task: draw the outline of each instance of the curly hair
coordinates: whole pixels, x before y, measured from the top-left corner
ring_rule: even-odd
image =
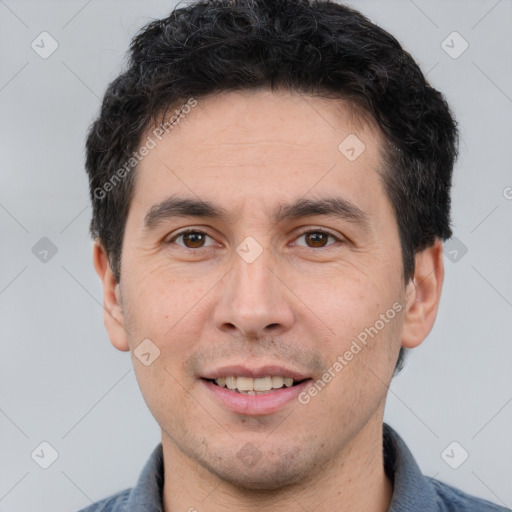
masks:
[[[187,100],[229,91],[267,88],[271,90],[282,89],[345,100],[376,123],[384,135],[381,178],[397,218],[403,261],[403,275],[406,282],[414,274],[414,254],[433,244],[437,238],[445,240],[451,236],[450,217],[450,192],[453,166],[457,155],[458,137],[456,122],[442,94],[430,86],[416,63],[394,37],[352,8],[327,0],[199,0],[185,7],[177,8],[167,17],[149,23],[132,39],[127,70],[108,85],[99,115],[90,128],[86,144],[86,168],[89,178],[93,214],[90,231],[105,247],[115,278],[120,281],[120,263],[125,225],[134,185],[134,172],[123,172],[123,177],[107,188],[136,150],[146,130],[166,117],[170,109],[186,104]],[[398,369],[403,361],[403,349],[397,364]]]

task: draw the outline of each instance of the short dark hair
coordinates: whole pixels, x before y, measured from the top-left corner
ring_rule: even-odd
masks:
[[[396,214],[401,245],[405,283],[414,275],[414,253],[434,244],[436,237],[445,240],[451,236],[450,217],[450,194],[452,171],[457,154],[458,136],[456,122],[442,94],[429,85],[417,64],[393,36],[353,9],[333,1],[283,0],[200,0],[185,7],[177,8],[166,18],[151,22],[136,35],[131,43],[128,69],[108,85],[99,116],[90,127],[86,145],[86,161],[93,211],[90,234],[104,245],[115,277],[120,280],[120,264],[127,213],[133,192],[134,172],[125,172],[122,179],[112,181],[137,149],[147,129],[164,118],[170,109],[184,104],[190,99],[235,90],[282,89],[338,99],[344,99],[375,122],[383,133],[385,142],[381,152],[384,165],[381,174],[386,192]],[[398,367],[404,356],[401,350]]]

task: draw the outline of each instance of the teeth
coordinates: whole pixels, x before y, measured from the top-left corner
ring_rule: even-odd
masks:
[[[241,377],[237,377],[236,380],[236,388],[240,391],[254,391],[254,380],[253,378]]]
[[[272,387],[275,388],[279,388],[283,387],[284,379],[283,377],[275,376],[277,377],[272,377]]]
[[[275,376],[269,376],[261,378],[241,377],[228,376],[215,379],[216,384],[221,387],[226,387],[231,390],[236,390],[243,393],[253,395],[268,392],[274,389],[280,389],[283,387],[289,387],[293,386],[293,379],[289,377]]]
[[[271,377],[266,377],[262,378],[257,378],[253,379],[253,389],[256,391],[269,391],[272,389],[273,385],[273,381]]]

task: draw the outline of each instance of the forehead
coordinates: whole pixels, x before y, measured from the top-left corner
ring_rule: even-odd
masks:
[[[298,93],[260,90],[224,93],[202,99],[174,124],[172,130],[158,139],[153,134],[154,126],[143,137],[152,137],[157,143],[137,166],[134,201],[149,206],[176,192],[186,196],[227,203],[235,209],[243,207],[271,211],[274,204],[310,195],[333,195],[334,191],[346,194],[348,199],[354,198],[363,209],[385,193],[380,178],[382,137],[378,129],[355,114],[354,110],[346,101],[314,97]]]

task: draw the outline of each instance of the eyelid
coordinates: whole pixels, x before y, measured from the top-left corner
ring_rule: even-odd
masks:
[[[316,228],[308,228],[300,232],[295,238],[295,240],[305,235],[312,233],[320,233],[325,234],[333,238],[337,242],[343,242],[343,238],[334,234],[330,231],[323,228]],[[317,248],[304,246],[300,246],[306,248],[318,250],[327,248],[335,244],[330,244],[323,247]]]
[[[197,233],[202,234],[214,240],[214,238],[206,232],[200,229],[190,228],[186,228],[176,233],[169,239],[164,243],[168,244],[175,243],[175,240],[181,236],[190,233]],[[185,246],[180,244],[176,244],[184,249],[196,252],[211,246],[202,247],[194,249]],[[210,244],[213,245],[215,244]]]

